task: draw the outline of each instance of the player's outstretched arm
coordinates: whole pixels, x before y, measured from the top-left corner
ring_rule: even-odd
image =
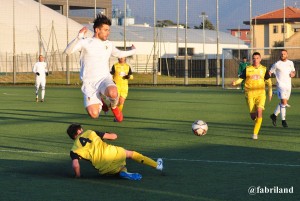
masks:
[[[75,175],[76,178],[80,178],[81,174],[80,176],[80,167],[79,160],[77,159],[73,159],[72,161],[72,165]]]
[[[64,50],[64,54],[70,55],[71,54],[79,50],[82,47],[78,44],[80,40],[80,39],[84,38],[85,35],[88,30],[87,27],[83,27],[79,32],[77,37],[67,45],[66,49]]]
[[[234,81],[232,81],[232,86],[235,86],[241,83],[243,80],[244,79],[240,78]]]
[[[106,133],[103,135],[103,139],[112,140],[113,140],[117,139],[117,134],[113,133]]]

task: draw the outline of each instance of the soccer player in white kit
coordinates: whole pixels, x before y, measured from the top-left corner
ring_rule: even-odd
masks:
[[[84,34],[87,32],[87,28],[83,27],[79,32],[78,36],[68,45],[64,52],[68,55],[77,51],[80,51],[80,64],[81,62],[80,76],[83,83],[81,88],[84,98],[84,105],[88,113],[91,118],[98,118],[102,108],[101,94],[105,96],[109,99],[111,109],[117,122],[123,121],[123,115],[117,106],[119,97],[117,88],[110,74],[109,61],[110,56],[119,57],[125,57],[133,55],[135,52],[135,48],[132,44],[132,50],[126,51],[121,51],[116,48],[108,38],[110,31],[111,20],[99,13],[94,21],[93,29],[94,27],[94,36],[91,38],[84,38]]]
[[[289,107],[288,102],[289,98],[291,94],[291,87],[292,89],[291,78],[296,76],[295,75],[295,71],[294,64],[291,60],[288,60],[288,55],[287,50],[283,49],[280,53],[280,60],[278,61],[274,64],[273,65],[270,70],[270,76],[273,72],[275,74],[277,82],[277,94],[280,101],[273,114],[269,115],[272,120],[272,123],[275,127],[278,114],[281,113],[282,125],[284,128],[288,127],[286,120],[286,108]]]
[[[46,76],[48,76],[47,64],[44,60],[44,59],[43,55],[39,55],[39,60],[33,67],[33,71],[36,75],[35,87],[36,89],[35,93],[36,95],[36,102],[40,101],[39,100],[39,89],[41,86],[41,102],[44,102],[45,92],[46,80]]]

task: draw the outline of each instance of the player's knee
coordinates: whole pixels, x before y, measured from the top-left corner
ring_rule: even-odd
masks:
[[[113,99],[117,99],[118,97],[118,92],[116,87],[111,87],[107,89],[106,92],[106,96]]]
[[[99,112],[94,110],[90,111],[88,111],[89,116],[94,119],[98,118],[99,116]]]

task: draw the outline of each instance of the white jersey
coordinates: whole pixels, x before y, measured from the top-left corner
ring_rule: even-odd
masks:
[[[291,60],[289,60],[283,61],[279,60],[271,67],[270,72],[275,74],[277,82],[277,87],[280,89],[291,89],[291,80],[290,73],[294,71],[295,71],[294,64]]]
[[[109,60],[110,56],[119,57],[125,57],[133,55],[136,49],[128,51],[121,51],[116,48],[110,40],[103,41],[95,37],[91,38],[78,38],[78,37],[72,41],[66,48],[65,53],[70,54],[79,51],[81,52],[80,61],[81,64],[80,77],[83,82],[87,81],[90,82],[96,82],[104,79],[110,75]]]
[[[35,73],[39,73],[39,76],[36,75],[36,77],[42,79],[46,77],[46,73],[48,72],[47,67],[47,63],[45,62],[38,62],[33,66],[33,70],[31,70]]]

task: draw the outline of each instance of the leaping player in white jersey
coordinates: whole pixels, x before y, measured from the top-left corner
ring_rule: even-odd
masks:
[[[98,14],[94,22],[93,29],[94,27],[94,36],[91,38],[83,38],[88,29],[84,27],[80,30],[78,36],[70,43],[68,45],[64,52],[68,55],[77,51],[80,51],[80,59],[81,66],[80,73],[80,77],[83,83],[81,88],[84,98],[84,105],[88,113],[91,118],[98,118],[102,108],[101,94],[105,96],[109,99],[111,109],[117,121],[119,122],[123,121],[123,115],[117,106],[119,97],[117,88],[110,74],[109,61],[110,56],[118,57],[125,57],[133,55],[135,52],[135,48],[133,44],[130,51],[121,51],[116,48],[108,38],[110,31],[111,20],[104,15]]]
[[[39,89],[41,86],[41,102],[44,102],[45,92],[46,80],[46,76],[48,76],[47,64],[48,63],[44,62],[44,58],[43,55],[39,55],[39,60],[33,67],[33,73],[37,74],[36,75],[35,87],[36,91],[35,90],[36,98],[36,102],[40,101],[39,100]]]
[[[288,127],[286,120],[286,107],[289,107],[288,102],[289,98],[291,94],[291,87],[292,89],[291,78],[296,76],[295,75],[295,71],[294,64],[291,60],[288,60],[288,55],[287,50],[283,49],[280,53],[280,60],[275,63],[271,68],[269,72],[270,72],[270,76],[273,72],[275,74],[277,82],[277,91],[278,97],[280,100],[280,102],[276,108],[273,114],[269,115],[272,120],[272,123],[275,127],[278,114],[281,113],[282,126],[286,128],[287,127]]]

